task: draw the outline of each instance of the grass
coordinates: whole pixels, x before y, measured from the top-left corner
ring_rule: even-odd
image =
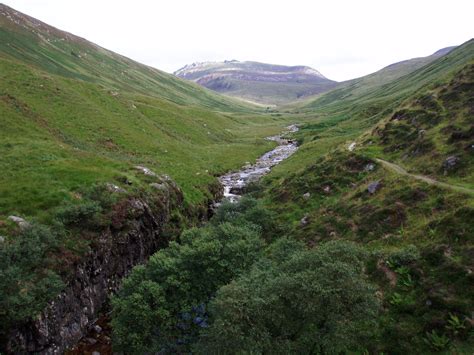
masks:
[[[426,352],[438,347],[459,343],[460,348],[468,346],[467,334],[450,334],[450,313],[460,318],[471,315],[473,294],[472,271],[474,201],[471,196],[420,181],[380,166],[375,158],[395,163],[412,173],[428,175],[444,182],[473,189],[474,178],[472,149],[472,95],[474,44],[471,40],[445,56],[394,80],[366,80],[364,85],[339,88],[321,96],[314,101],[274,110],[266,110],[217,95],[52,28],[36,27],[43,37],[32,32],[31,20],[20,16],[16,25],[0,15],[0,197],[0,231],[9,245],[14,227],[5,218],[13,214],[51,224],[60,205],[77,205],[77,194],[91,186],[112,183],[133,193],[145,191],[151,181],[133,166],[140,165],[171,176],[183,190],[186,206],[206,206],[216,192],[216,176],[253,160],[274,145],[262,138],[280,132],[288,123],[301,123],[301,129],[294,136],[302,144],[298,152],[273,170],[256,192],[277,215],[288,234],[305,241],[310,246],[333,239],[350,239],[365,245],[374,255],[368,271],[373,282],[378,284],[386,311],[382,317],[386,333],[380,334],[381,343],[376,345],[377,350],[397,349],[401,352]],[[400,257],[413,244],[419,257],[401,265],[381,267],[386,262]],[[442,169],[445,158],[454,154],[460,159],[456,169]],[[367,191],[368,185],[378,180],[380,187],[374,194]],[[386,274],[396,275],[396,284],[390,284]],[[356,141],[356,149],[349,153],[347,146]]]
[[[381,318],[383,332],[373,350],[423,353],[474,348],[467,332],[456,334],[449,330],[450,313],[461,319],[469,319],[473,304],[472,268],[474,200],[472,195],[441,185],[430,185],[393,169],[385,169],[376,159],[395,163],[412,174],[428,176],[444,183],[472,190],[474,180],[471,142],[474,44],[472,40],[447,55],[390,83],[361,90],[335,90],[321,96],[309,105],[282,109],[302,118],[306,122],[295,136],[303,145],[294,155],[273,170],[255,191],[278,216],[280,224],[286,227],[287,234],[302,240],[310,246],[336,239],[348,239],[364,245],[373,255],[373,261],[368,270],[370,277],[378,286],[385,311]],[[413,245],[419,256],[405,265],[381,267],[393,255],[403,253]],[[458,166],[445,172],[443,161],[452,154],[459,158]],[[368,185],[375,182],[381,183],[375,194],[368,191]],[[348,145],[356,142],[355,150],[349,153]],[[395,285],[389,282],[395,274]]]
[[[224,114],[193,106],[183,107],[159,98],[134,94],[124,94],[115,96],[98,85],[43,73],[30,67],[0,59],[1,74],[0,95],[0,108],[2,115],[0,136],[4,152],[0,159],[0,168],[5,172],[0,179],[1,202],[0,215],[16,213],[30,216],[46,210],[68,196],[71,191],[83,184],[98,182],[112,182],[120,185],[120,177],[126,176],[132,181],[138,181],[137,174],[133,170],[133,165],[144,165],[161,173],[168,173],[181,186],[190,202],[200,202],[206,196],[206,186],[214,180],[214,176],[240,166],[243,162],[252,160],[271,148],[272,144],[261,138],[279,131],[286,124],[285,120],[248,114]]]

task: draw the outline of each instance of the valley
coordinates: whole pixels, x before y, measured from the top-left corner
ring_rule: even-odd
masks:
[[[187,66],[172,75],[134,61],[0,4],[0,295],[0,352],[5,353],[157,353],[255,353],[472,354],[473,344],[474,281],[474,39],[431,55],[396,63],[364,77],[338,83],[328,79],[314,69],[235,61],[200,63]]]

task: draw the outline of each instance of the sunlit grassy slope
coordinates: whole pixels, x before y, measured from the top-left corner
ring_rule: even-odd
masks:
[[[81,186],[104,182],[118,184],[126,180],[141,184],[133,165],[143,165],[161,173],[167,173],[182,187],[188,202],[200,202],[209,196],[207,186],[215,181],[215,175],[236,167],[269,149],[272,144],[261,139],[280,130],[284,123],[275,117],[260,115],[255,107],[226,98],[162,72],[132,61],[84,40],[51,27],[2,5],[0,11],[0,171],[0,216],[15,214],[26,216],[41,215],[65,199],[70,199],[73,191]]]

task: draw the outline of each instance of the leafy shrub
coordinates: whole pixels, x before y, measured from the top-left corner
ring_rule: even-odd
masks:
[[[49,228],[37,224],[33,224],[28,228],[20,233],[14,240],[0,244],[0,335],[4,336],[8,329],[19,322],[37,315],[46,306],[47,302],[57,295],[64,286],[59,276],[54,272],[48,269],[48,254],[55,249],[58,244],[57,237]]]
[[[215,216],[212,218],[211,223],[215,225],[225,222],[228,222],[239,225],[252,225],[256,226],[260,229],[263,236],[268,239],[278,233],[279,229],[275,222],[275,218],[274,213],[264,208],[256,199],[245,197],[238,203],[223,202],[216,212]]]
[[[113,311],[112,323],[115,349],[127,353],[139,353],[165,351],[184,351],[196,337],[200,329],[206,326],[206,311],[197,312],[197,307],[204,307],[220,286],[229,282],[235,277],[248,269],[259,255],[263,245],[257,229],[251,225],[235,225],[226,222],[197,229],[192,229],[182,234],[181,244],[171,243],[169,247],[154,254],[146,266],[136,267],[131,274],[124,282],[121,291],[112,299]]]
[[[409,245],[391,254],[388,259],[389,265],[394,268],[405,266],[409,265],[416,261],[420,259],[420,254],[416,246],[412,245]]]
[[[376,325],[375,320],[379,306],[374,294],[375,290],[367,281],[362,271],[365,258],[365,253],[353,244],[341,242],[331,242],[312,250],[303,250],[300,243],[292,245],[291,241],[284,240],[274,245],[269,256],[261,260],[247,273],[219,290],[216,297],[210,304],[211,326],[204,330],[196,349],[200,353],[225,353],[232,349],[238,349],[243,353],[341,353],[346,351],[359,349],[368,333]]]
[[[424,339],[425,343],[430,346],[433,350],[439,351],[447,348],[450,342],[450,339],[444,334],[437,335],[439,334],[434,330],[430,331],[432,332],[426,332],[426,336]]]
[[[102,212],[102,208],[100,206],[96,201],[84,201],[78,204],[67,204],[58,209],[56,218],[62,223],[66,226],[95,227],[94,226],[100,225],[100,213]]]
[[[461,320],[457,315],[450,313],[449,318],[447,322],[446,328],[453,336],[457,336],[463,333],[466,329],[465,321]]]

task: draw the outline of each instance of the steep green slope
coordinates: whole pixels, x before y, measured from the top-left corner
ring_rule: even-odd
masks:
[[[370,91],[381,88],[382,86],[409,74],[422,67],[445,55],[456,47],[448,47],[438,51],[429,56],[411,59],[395,63],[383,68],[376,72],[362,77],[339,83],[336,89],[333,93],[343,99],[353,96],[359,96]],[[301,103],[295,104],[298,106],[312,105],[316,99],[314,98],[309,98]]]
[[[144,165],[159,172],[170,174],[183,188],[191,201],[197,202],[205,196],[206,186],[216,180],[212,175],[241,165],[270,147],[269,143],[257,138],[268,134],[264,125],[260,127],[258,117],[250,123],[251,118],[226,116],[197,107],[185,107],[157,98],[131,94],[117,95],[94,84],[45,74],[27,66],[0,59],[1,74],[0,97],[2,155],[0,159],[1,170],[5,172],[0,179],[1,200],[0,207],[1,215],[15,214],[32,215],[43,212],[69,196],[69,191],[81,185],[104,181],[119,184],[120,176],[130,176],[133,165]]]
[[[463,185],[467,188],[474,189],[474,117],[474,59],[470,62],[446,82],[435,86],[432,90],[423,91],[401,104],[394,113],[382,121],[369,133],[362,138],[360,144],[371,156],[383,158],[392,162],[403,165],[411,171],[453,184]]]
[[[236,110],[248,108],[245,104],[218,96],[196,85],[177,79],[173,76],[158,70],[136,62],[118,54],[98,46],[84,39],[57,29],[42,22],[12,9],[0,3],[0,54],[5,57],[32,65],[49,73],[96,83],[115,90],[133,92],[167,99],[178,104],[193,104],[218,109]]]
[[[474,189],[473,151],[474,44],[471,40],[447,55],[408,75],[374,90],[341,98],[338,89],[321,97],[305,115],[317,117],[317,122],[304,125],[297,136],[303,144],[299,151],[275,169],[264,181],[261,191],[256,191],[279,216],[280,223],[288,228],[287,233],[313,246],[332,240],[345,239],[360,243],[373,253],[368,268],[372,280],[379,285],[378,297],[383,301],[384,309],[380,322],[379,340],[369,351],[395,353],[431,353],[443,351],[471,353],[474,345],[470,336],[474,293],[473,283]]]
[[[298,152],[299,159],[292,159],[285,163],[286,167],[277,167],[275,171],[284,174],[287,169],[296,170],[310,163],[315,153],[323,154],[333,147],[343,142],[350,143],[364,132],[373,128],[374,125],[398,108],[400,104],[418,91],[429,85],[439,82],[462,69],[474,57],[474,40],[470,40],[450,52],[446,55],[411,73],[381,86],[374,86],[361,90],[354,90],[336,89],[323,95],[319,98],[304,106],[284,108],[284,112],[288,115],[295,114],[301,122],[311,122],[302,127],[298,135],[299,140],[306,143]]]
[[[392,64],[374,73],[365,76],[340,83],[335,90],[332,90],[320,103],[319,98],[309,98],[300,103],[295,104],[296,107],[317,107],[322,102],[326,103],[335,100],[355,98],[360,97],[367,93],[376,91],[380,89],[385,85],[414,72],[455,49],[457,47],[449,47],[440,50],[426,57],[415,58]]]

